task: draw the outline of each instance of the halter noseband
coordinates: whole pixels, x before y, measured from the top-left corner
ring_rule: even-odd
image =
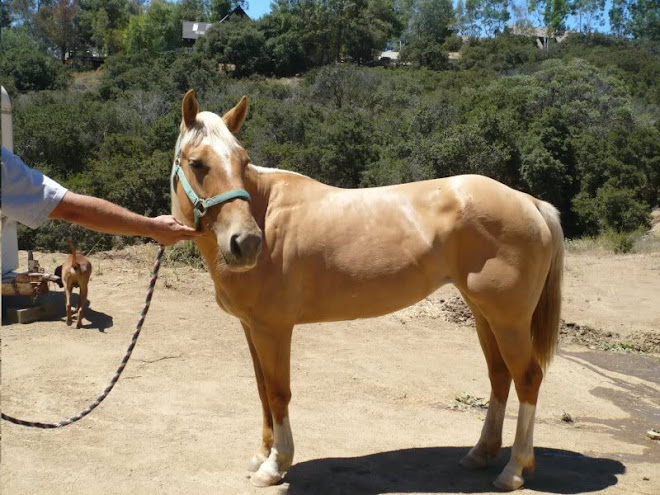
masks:
[[[193,206],[195,229],[200,231],[200,220],[212,206],[224,203],[233,199],[240,198],[244,199],[250,202],[251,198],[249,193],[242,189],[235,189],[208,199],[203,199],[199,198],[190,185],[186,178],[180,163],[181,153],[181,141],[182,137],[180,133],[177,141],[176,148],[176,153],[173,170],[171,177],[172,192],[176,193],[176,183],[177,177],[180,182],[185,192]]]

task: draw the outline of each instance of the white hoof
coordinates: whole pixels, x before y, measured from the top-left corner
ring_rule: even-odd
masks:
[[[513,491],[523,487],[524,483],[523,478],[517,475],[507,473],[505,469],[493,482],[493,485],[497,488],[504,491]]]
[[[267,460],[267,458],[264,454],[260,453],[256,453],[249,462],[247,468],[249,472],[257,472],[262,464]]]
[[[281,481],[283,476],[279,471],[276,463],[269,459],[262,463],[258,470],[251,478],[251,483],[257,487],[263,487],[275,485]]]

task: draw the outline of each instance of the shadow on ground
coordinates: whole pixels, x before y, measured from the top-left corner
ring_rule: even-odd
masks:
[[[113,326],[113,317],[102,312],[96,311],[90,307],[92,305],[88,299],[83,310],[83,322],[82,329],[95,329],[102,333]],[[66,316],[66,309],[65,304],[66,298],[64,292],[51,292],[37,299],[36,304],[43,303],[53,304],[55,308],[55,314],[51,321],[61,321],[65,326]],[[18,296],[13,296],[10,298],[3,298],[3,324],[5,324],[4,317],[4,310],[5,306],[9,307],[22,308],[29,307],[33,305],[31,298]],[[76,310],[79,300],[79,296],[75,291],[72,296],[72,311]],[[76,320],[75,317],[71,328],[75,329]]]
[[[289,484],[287,495],[310,494],[368,494],[425,492],[430,493],[479,493],[497,491],[491,483],[506,463],[510,455],[510,449],[503,449],[496,463],[487,469],[474,472],[468,471],[458,466],[458,461],[469,451],[469,447],[430,447],[399,450],[351,458],[334,458],[316,459],[295,464],[284,478]],[[553,493],[574,494],[600,491],[617,483],[617,475],[625,473],[625,467],[621,462],[605,458],[596,458],[565,450],[536,448],[536,472],[532,475],[526,475],[526,489]]]
[[[113,326],[113,317],[102,312],[96,311],[90,307],[92,302],[87,299],[83,312],[83,322],[82,329],[95,329],[102,332]],[[49,294],[49,301],[55,304],[57,308],[57,318],[64,322],[66,321],[65,295],[62,291]],[[74,291],[71,302],[73,312],[77,308],[79,301],[79,295]],[[71,327],[75,329],[76,322],[75,317]]]

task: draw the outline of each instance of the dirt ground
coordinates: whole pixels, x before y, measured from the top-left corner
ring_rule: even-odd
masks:
[[[245,466],[259,444],[261,413],[248,350],[239,323],[215,306],[210,278],[203,270],[164,265],[142,336],[121,380],[105,402],[83,421],[59,430],[33,430],[2,422],[2,494],[270,494],[485,493],[492,490],[490,482],[505,465],[514,436],[517,401],[512,392],[505,421],[504,449],[494,467],[475,473],[464,471],[457,463],[479,437],[490,386],[475,331],[451,287],[447,286],[412,308],[378,319],[300,326],[294,333],[290,416],[296,445],[296,461],[281,485],[263,490],[251,487]],[[620,255],[571,254],[567,258],[563,343],[541,389],[535,434],[537,471],[527,478],[526,491],[544,493],[660,494],[660,442],[646,438],[647,429],[660,429],[660,357],[654,343],[660,332],[660,254]],[[102,391],[122,358],[142,306],[155,246],[91,255],[94,268],[84,329],[66,326],[63,320],[2,327],[2,412],[23,418],[50,422],[62,420],[81,410]],[[42,265],[52,270],[64,257],[60,255],[38,254]],[[654,352],[611,352],[643,347]],[[61,292],[52,297],[64,307]]]

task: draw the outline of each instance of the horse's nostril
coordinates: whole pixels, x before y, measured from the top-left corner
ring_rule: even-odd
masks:
[[[251,240],[251,251],[254,255],[258,254],[261,250],[262,243],[262,239],[261,235],[252,235],[250,236]]]
[[[230,250],[233,255],[237,257],[237,258],[241,256],[241,250],[239,242],[239,235],[236,234],[231,236],[230,241]]]
[[[247,261],[253,260],[257,257],[261,250],[262,243],[262,239],[261,235],[257,235],[250,233],[248,234],[235,234],[230,237],[230,248],[231,252],[237,259],[241,259]]]

